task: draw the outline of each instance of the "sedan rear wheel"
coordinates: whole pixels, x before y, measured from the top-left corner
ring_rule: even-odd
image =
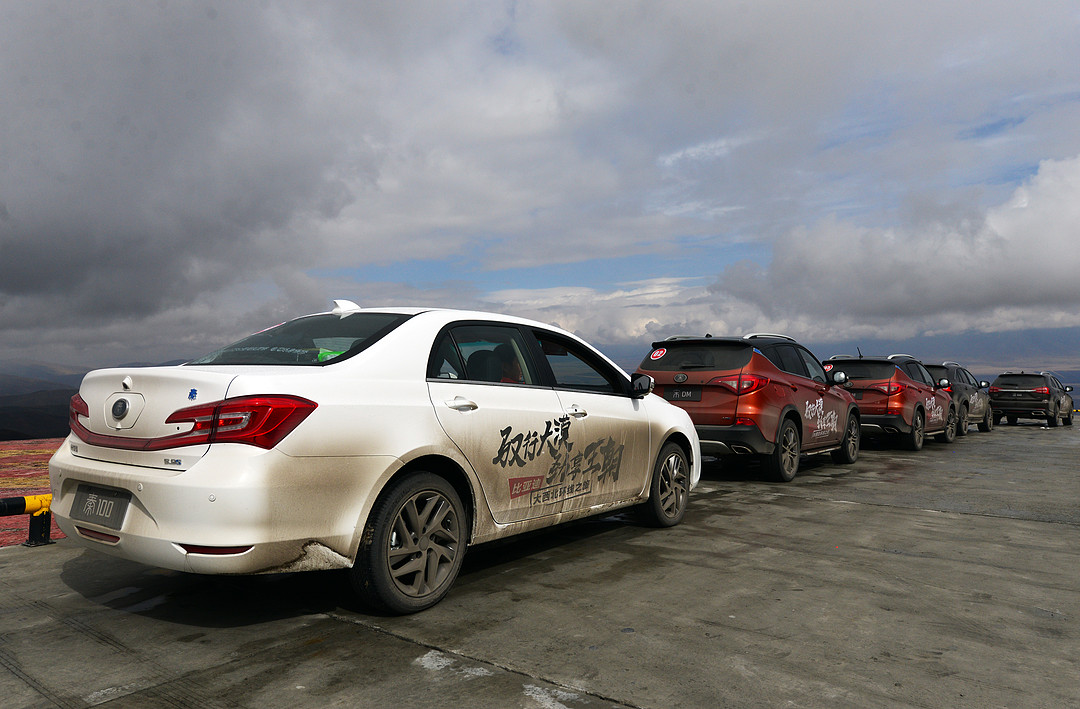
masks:
[[[645,521],[652,526],[663,527],[673,526],[679,523],[685,515],[689,490],[689,472],[690,466],[685,452],[682,447],[675,443],[668,443],[663,448],[655,464],[650,485],[650,496],[648,501],[641,506],[640,510]]]
[[[790,418],[784,420],[781,425],[776,446],[772,454],[765,456],[765,467],[768,477],[779,482],[787,482],[793,479],[798,471],[801,449],[799,433],[794,422]]]
[[[400,614],[414,613],[432,606],[446,595],[460,571],[467,545],[467,528],[466,515],[458,493],[447,480],[431,473],[419,472],[407,476],[386,490],[377,502],[366,525],[356,562],[351,572],[353,587],[366,602],[381,609]]]

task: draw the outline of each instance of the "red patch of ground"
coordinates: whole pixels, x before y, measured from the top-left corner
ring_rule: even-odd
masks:
[[[59,447],[64,439],[37,439],[29,440],[0,442],[0,499],[50,493],[48,474],[48,460]],[[16,545],[27,541],[29,534],[29,515],[0,516],[0,546]],[[52,522],[51,539],[57,539],[65,537]]]

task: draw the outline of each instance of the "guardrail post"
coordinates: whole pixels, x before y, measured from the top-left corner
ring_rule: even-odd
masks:
[[[56,543],[50,539],[51,533],[51,513],[46,507],[46,509],[31,516],[29,527],[29,535],[27,541],[23,543],[23,546],[33,547]]]

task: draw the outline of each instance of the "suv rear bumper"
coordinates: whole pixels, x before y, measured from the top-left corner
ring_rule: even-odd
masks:
[[[861,417],[861,431],[863,435],[878,435],[885,434],[910,433],[912,427],[910,423],[904,421],[902,415],[870,415],[863,413]]]
[[[727,426],[704,425],[695,427],[700,440],[701,451],[703,455],[716,456],[758,454],[771,454],[775,448],[775,443],[767,440],[756,426],[737,425]]]
[[[1047,402],[1039,402],[1021,403],[1009,401],[1011,402],[991,402],[993,415],[1046,418],[1049,414],[1049,410]]]

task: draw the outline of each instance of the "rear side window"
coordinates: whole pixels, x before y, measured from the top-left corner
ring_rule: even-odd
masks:
[[[406,315],[382,313],[353,312],[344,315],[324,314],[299,318],[262,331],[188,363],[202,365],[325,365],[348,358],[369,347],[411,317]]]
[[[653,351],[643,359],[639,369],[652,371],[712,370],[723,371],[740,369],[750,362],[753,350],[751,346],[740,342],[726,343],[699,343],[695,342],[686,344],[666,343],[655,344]]]
[[[488,325],[459,325],[442,334],[436,342],[429,359],[428,378],[465,380],[476,382],[515,384],[536,384],[537,377],[527,355],[527,345],[520,330],[512,326]]]
[[[843,371],[850,380],[885,380],[890,379],[897,368],[892,362],[848,360],[830,360],[836,371]]]
[[[1016,389],[1027,390],[1045,386],[1047,385],[1042,376],[1038,375],[1001,375],[995,379],[994,386],[1005,389]]]

